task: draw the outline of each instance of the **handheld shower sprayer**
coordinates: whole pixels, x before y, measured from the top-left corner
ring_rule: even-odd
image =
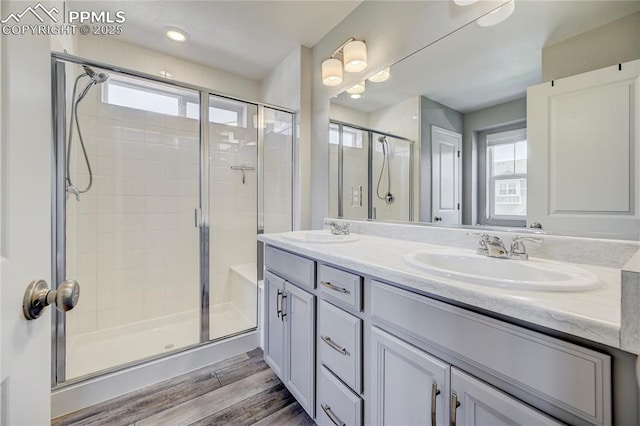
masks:
[[[69,135],[67,144],[66,163],[66,187],[67,197],[72,193],[79,202],[79,194],[85,193],[91,188],[93,181],[93,174],[82,135],[78,115],[78,105],[85,97],[93,86],[101,84],[105,82],[109,79],[109,75],[105,73],[98,73],[86,65],[82,65],[84,73],[79,75],[76,79],[73,87],[71,115],[69,127]],[[71,155],[71,151],[73,139],[74,120],[81,148],[89,175],[89,181],[87,185],[84,189],[80,189],[72,182],[70,165]],[[76,98],[79,81],[87,76],[89,80]]]
[[[391,193],[390,189],[391,185],[390,170],[390,152],[388,142],[386,136],[380,136],[377,141],[382,144],[383,160],[382,166],[380,172],[376,190],[376,194],[379,199],[384,200],[388,204],[392,204],[395,200],[395,196]],[[384,172],[386,166],[387,172],[387,189],[386,194],[380,196],[380,185]]]

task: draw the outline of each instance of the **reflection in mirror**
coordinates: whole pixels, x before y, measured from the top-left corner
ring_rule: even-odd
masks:
[[[535,169],[531,168],[530,125],[539,128],[540,114],[527,111],[527,89],[567,77],[638,59],[640,54],[632,39],[640,39],[640,1],[585,1],[516,1],[513,14],[495,26],[483,27],[473,22],[392,66],[389,71],[390,77],[383,82],[367,81],[365,90],[357,100],[345,92],[331,99],[332,140],[330,165],[331,187],[330,213],[334,216],[388,220],[413,220],[451,225],[472,225],[522,227],[541,221],[550,224],[543,230],[563,233],[621,238],[637,237],[638,196],[634,196],[634,166],[632,161],[627,174],[619,177],[633,183],[620,186],[630,191],[627,209],[619,202],[592,207],[597,203],[580,203],[579,198],[593,196],[580,183],[570,182],[561,187],[575,188],[571,203],[554,202],[556,169],[568,169],[571,165],[553,165],[551,159],[542,171],[538,155]],[[341,129],[357,134],[365,129],[411,140],[414,154],[409,156],[407,182],[397,181],[411,201],[405,205],[411,210],[405,217],[380,214],[384,204],[376,195],[377,178],[382,174],[384,180],[382,145],[376,142],[366,145],[367,133],[359,135],[365,142],[362,148],[343,145],[340,153],[338,122]],[[527,214],[532,175],[537,186],[541,173],[547,179],[549,206],[544,216]],[[583,218],[606,214],[636,221],[636,225],[597,224]],[[553,149],[561,155],[570,148],[558,148],[553,140],[538,141],[534,143],[552,146],[545,156],[556,158]],[[627,158],[636,152],[637,135],[629,134],[626,141]],[[586,159],[582,169],[587,167],[589,156],[598,157],[599,148],[582,154]],[[395,171],[393,161],[400,154],[391,150],[392,187]],[[581,227],[570,227],[572,215],[577,215]],[[564,220],[555,220],[554,215],[564,215]],[[568,206],[554,210],[554,204]],[[589,116],[587,109],[578,115]],[[390,192],[401,191],[399,185]],[[366,148],[376,150],[370,155]]]
[[[412,160],[413,140],[353,125],[348,125],[334,120],[330,124],[330,141],[331,189],[330,198],[332,202],[330,207],[333,214],[338,216],[363,219],[370,218],[382,220],[407,221],[412,220],[413,187],[412,176]]]

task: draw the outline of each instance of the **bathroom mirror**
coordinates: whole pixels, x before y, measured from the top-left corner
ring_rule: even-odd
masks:
[[[345,91],[330,100],[330,215],[348,218],[426,222],[451,225],[527,227],[527,168],[527,88],[577,73],[575,69],[584,66],[589,71],[607,66],[607,49],[616,50],[616,46],[594,45],[591,51],[576,52],[575,58],[566,54],[566,43],[574,39],[586,45],[580,38],[593,37],[600,41],[626,28],[637,26],[640,3],[629,1],[552,1],[540,2],[516,0],[512,15],[495,26],[483,26],[472,22],[390,67],[390,77],[384,82],[365,81],[365,92]],[[573,230],[556,229],[552,232],[579,234]]]

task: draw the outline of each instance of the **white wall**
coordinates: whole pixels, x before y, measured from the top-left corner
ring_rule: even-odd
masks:
[[[208,88],[219,94],[223,94],[244,99],[258,101],[260,97],[260,82],[237,76],[230,73],[181,59],[155,51],[143,48],[104,36],[79,36],[78,49],[77,54],[82,57],[95,60],[160,77],[160,71],[165,71],[173,75],[172,79]]]
[[[329,211],[329,173],[328,160],[329,156],[328,137],[329,105],[331,97],[343,91],[354,84],[372,75],[379,70],[390,65],[467,23],[471,22],[501,3],[497,1],[487,1],[479,2],[469,7],[458,7],[453,2],[435,1],[433,2],[364,2],[313,47],[311,64],[313,101],[312,108],[313,119],[311,127],[311,179],[310,193],[312,194],[309,220],[312,228],[320,228]],[[368,67],[363,73],[346,74],[342,85],[334,87],[324,86],[321,81],[321,63],[331,55],[335,49],[350,37],[366,40],[368,53]]]
[[[261,82],[260,89],[260,100],[265,103],[285,107],[295,112],[295,118],[293,156],[299,160],[294,164],[293,175],[293,225],[294,229],[308,228],[309,191],[303,190],[309,188],[309,167],[300,167],[309,163],[311,101],[311,94],[309,76],[311,50],[303,45],[295,49]],[[265,215],[269,204],[274,207],[278,202],[283,204],[288,203],[290,194],[284,194],[284,189],[278,194],[273,192],[273,188],[270,194],[265,193],[271,200],[265,199]],[[269,181],[265,181],[265,188],[269,185],[283,185],[278,181],[273,181],[275,174],[270,174]],[[284,150],[277,154],[289,159],[289,151]],[[284,225],[275,227],[272,222],[271,228],[275,230],[285,230]],[[271,159],[275,159],[277,152],[270,151]],[[270,160],[265,157],[265,161]]]
[[[590,71],[634,60],[640,58],[640,11],[596,28],[542,49],[542,71],[543,81],[547,81]]]

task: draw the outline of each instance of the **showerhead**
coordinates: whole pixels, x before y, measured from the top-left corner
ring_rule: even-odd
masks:
[[[109,75],[105,73],[97,73],[87,65],[83,65],[83,68],[86,74],[91,80],[94,84],[100,84],[105,82],[109,79]]]
[[[383,143],[387,142],[386,137],[387,136],[381,136],[378,138],[378,142],[385,144]]]

